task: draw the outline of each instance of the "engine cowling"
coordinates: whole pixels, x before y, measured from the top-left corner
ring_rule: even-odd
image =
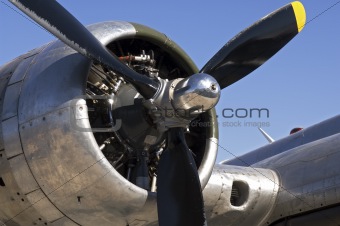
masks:
[[[0,69],[0,91],[3,98],[2,106],[2,134],[0,174],[1,219],[6,224],[10,222],[24,225],[28,224],[83,225],[113,225],[140,225],[157,221],[156,204],[156,190],[154,183],[157,173],[157,165],[164,143],[165,136],[154,127],[154,119],[149,117],[143,105],[143,100],[134,89],[119,76],[92,62],[59,41],[54,41],[14,60]],[[111,51],[132,68],[146,76],[172,79],[188,76],[198,71],[194,64],[181,48],[163,34],[142,25],[124,22],[105,22],[89,26],[88,29]],[[186,134],[186,140],[195,157],[203,190],[209,180],[217,154],[218,131],[215,111],[213,109],[201,115],[191,123]]]

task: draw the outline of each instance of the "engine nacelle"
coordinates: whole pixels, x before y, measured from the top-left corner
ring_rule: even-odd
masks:
[[[133,225],[141,225],[157,221],[155,183],[157,172],[157,163],[164,144],[164,136],[153,127],[153,121],[147,115],[143,106],[143,100],[134,89],[119,76],[92,62],[59,41],[55,41],[17,58],[0,69],[0,83],[2,118],[2,138],[0,154],[0,194],[1,204],[0,217],[4,224],[87,225]],[[187,55],[173,42],[164,35],[142,25],[124,22],[106,22],[88,26],[89,30],[110,50],[133,69],[147,76],[171,79],[188,76],[197,72],[197,68]],[[217,154],[218,131],[215,112],[214,108],[195,119],[187,130],[186,137],[188,145],[194,154],[203,190],[209,180]],[[147,158],[146,164],[141,164],[140,158]]]
[[[206,216],[209,220],[209,225],[239,226],[258,225],[267,225],[267,219],[270,217],[275,205],[280,186],[279,177],[275,171],[268,169],[227,165],[216,165],[208,184],[203,192],[205,203]]]

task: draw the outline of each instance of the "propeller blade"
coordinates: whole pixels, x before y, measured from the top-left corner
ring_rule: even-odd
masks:
[[[182,128],[173,128],[168,131],[167,149],[162,153],[158,168],[157,185],[157,201],[159,222],[160,226],[199,226],[206,225],[203,200],[200,181],[195,162],[189,148],[187,147]]]
[[[246,29],[241,32],[232,39],[215,54],[201,70],[200,72],[209,74],[215,78],[219,83],[222,89],[232,84],[246,76],[260,66],[275,54],[303,29],[306,21],[306,14],[303,6],[300,2],[295,1],[279,9],[264,17]]]
[[[134,71],[124,64],[115,56],[108,52],[106,48],[74,17],[55,0],[8,0],[31,18],[66,44],[81,54],[95,61],[99,62],[108,68],[124,77],[127,81],[131,83],[142,96],[147,99],[153,97],[157,90],[159,85],[159,83],[147,77],[141,75]]]

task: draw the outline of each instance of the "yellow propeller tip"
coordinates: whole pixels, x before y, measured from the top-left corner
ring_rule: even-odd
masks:
[[[292,2],[291,4],[293,8],[296,19],[298,31],[299,32],[304,28],[306,21],[306,13],[304,7],[302,3],[298,1],[294,1],[296,2]]]

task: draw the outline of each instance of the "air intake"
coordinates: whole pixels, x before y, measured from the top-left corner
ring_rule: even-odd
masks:
[[[249,187],[247,183],[242,181],[234,181],[232,187],[230,202],[232,206],[240,206],[244,205],[247,201],[249,194]]]

